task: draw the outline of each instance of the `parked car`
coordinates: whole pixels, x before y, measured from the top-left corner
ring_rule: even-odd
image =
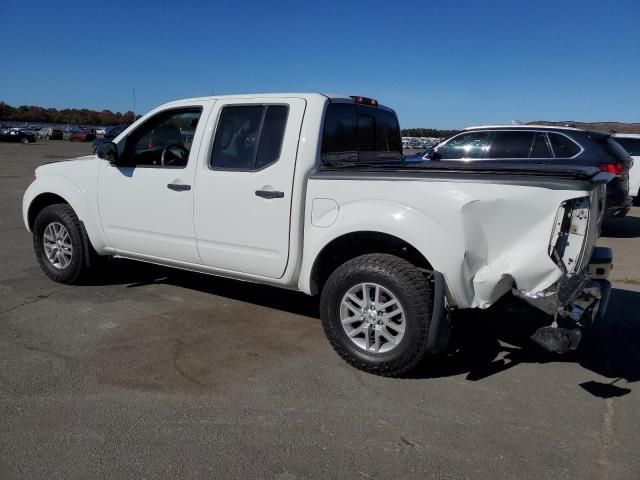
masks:
[[[36,137],[33,133],[16,129],[9,129],[11,130],[6,130],[0,133],[0,142],[10,142],[27,144],[36,142]]]
[[[95,130],[88,130],[80,129],[70,135],[69,140],[72,142],[87,142],[95,140],[96,138]]]
[[[60,129],[55,128],[51,128],[49,131],[48,138],[50,140],[63,140],[63,131]]]
[[[629,154],[633,160],[633,165],[630,170],[629,177],[629,192],[631,196],[636,198],[636,202],[640,196],[640,134],[615,134],[615,139]]]
[[[63,134],[62,130],[49,127],[43,127],[35,132],[37,138],[43,139],[54,140],[63,140]]]
[[[110,255],[318,294],[323,328],[337,353],[357,368],[383,375],[403,375],[427,354],[442,351],[448,343],[451,310],[489,307],[511,293],[549,316],[533,338],[550,351],[563,352],[577,347],[582,330],[605,313],[610,287],[606,277],[613,258],[609,249],[595,248],[604,211],[606,184],[614,175],[580,165],[505,164],[487,167],[483,163],[425,162],[413,165],[403,162],[400,130],[395,112],[369,98],[314,94],[253,94],[190,99],[168,103],[152,110],[112,142],[101,145],[97,155],[39,166],[23,198],[24,223],[33,235],[35,254],[44,272],[56,282],[77,283],[95,264],[94,255]],[[185,124],[196,129],[191,149],[179,130]]]
[[[39,140],[40,139],[47,139],[49,134],[50,129],[47,127],[43,127],[33,132]]]
[[[99,146],[114,139],[127,128],[131,124],[122,124],[111,127],[107,130],[103,137],[99,137],[94,140],[92,144],[93,146],[93,154],[97,153],[97,150]]]
[[[593,166],[615,175],[614,179],[607,185],[607,216],[625,216],[631,207],[631,199],[629,195],[629,171],[633,162],[630,156],[618,144],[609,133],[566,127],[560,127],[525,125],[510,125],[508,126],[487,126],[471,127],[441,143],[426,153],[424,159],[433,161],[448,160],[467,162],[483,161],[493,163],[497,162],[550,164]]]

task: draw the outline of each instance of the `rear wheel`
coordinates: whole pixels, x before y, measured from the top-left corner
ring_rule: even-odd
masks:
[[[88,271],[86,264],[85,251],[83,243],[82,231],[78,217],[70,206],[66,204],[55,204],[45,208],[38,214],[33,227],[33,240],[36,256],[43,271],[52,279],[60,283],[73,284],[78,282]]]
[[[24,137],[21,139],[21,143],[24,144],[29,144],[30,142],[28,138]]]
[[[420,362],[425,354],[431,314],[432,297],[431,286],[424,273],[406,260],[387,254],[369,254],[352,259],[336,269],[329,278],[322,292],[321,305],[321,314],[324,330],[332,346],[341,357],[355,367],[368,372],[388,376],[399,376],[405,374]]]

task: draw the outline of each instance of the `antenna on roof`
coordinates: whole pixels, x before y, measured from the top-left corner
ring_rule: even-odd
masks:
[[[512,119],[511,121],[512,125],[524,125],[524,122],[521,121],[516,119]]]

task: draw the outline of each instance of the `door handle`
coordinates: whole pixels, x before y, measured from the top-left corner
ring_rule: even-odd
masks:
[[[284,196],[284,192],[279,191],[265,190],[256,190],[255,193],[257,196],[268,199],[283,198]]]
[[[187,191],[191,189],[191,185],[170,183],[166,186],[171,190],[176,191]]]

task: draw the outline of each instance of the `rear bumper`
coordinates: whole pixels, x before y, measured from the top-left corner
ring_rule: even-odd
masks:
[[[565,317],[583,326],[588,326],[606,313],[611,289],[611,285],[607,278],[612,264],[612,250],[605,247],[596,247],[593,252],[589,265],[581,274],[565,278],[543,291],[535,293],[514,289],[512,294],[554,318]]]

